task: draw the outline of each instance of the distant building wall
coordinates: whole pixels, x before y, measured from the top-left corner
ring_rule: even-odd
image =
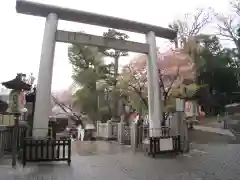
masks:
[[[9,95],[7,94],[0,94],[0,100],[1,100],[8,103],[9,101]]]

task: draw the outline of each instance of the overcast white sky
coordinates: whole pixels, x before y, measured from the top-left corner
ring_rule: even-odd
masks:
[[[15,74],[19,72],[28,73],[33,73],[37,76],[40,57],[42,40],[45,20],[44,18],[29,16],[15,13],[15,0],[4,0],[0,7],[0,33],[1,37],[0,50],[0,82],[14,78]],[[187,12],[193,12],[198,7],[206,7],[211,6],[218,11],[227,11],[228,4],[228,0],[223,0],[219,1],[215,0],[157,0],[141,0],[122,0],[120,1],[106,0],[33,0],[35,1],[88,11],[129,19],[165,27],[175,19]],[[56,48],[54,65],[52,89],[55,90],[65,89],[72,83],[71,74],[72,74],[71,67],[68,60],[67,51],[68,44],[57,43]],[[104,28],[82,24],[63,21],[59,21],[58,29],[76,31],[82,30],[88,33],[100,35],[108,28]],[[139,34],[129,33],[131,40],[142,42],[145,40],[144,36]],[[166,43],[161,39],[156,42],[166,48]],[[122,60],[121,64],[126,64],[129,58]]]

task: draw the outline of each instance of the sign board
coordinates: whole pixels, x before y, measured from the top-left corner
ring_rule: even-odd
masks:
[[[166,151],[173,150],[173,139],[171,138],[163,138],[165,139],[160,139],[160,151]]]
[[[185,107],[184,100],[179,98],[177,98],[176,101],[176,111],[180,112],[184,112],[185,111]]]
[[[77,44],[82,44],[96,46],[108,48],[121,50],[126,51],[136,52],[145,53],[145,54],[149,53],[149,45],[144,43],[135,42],[123,40],[120,40],[109,38],[98,36],[82,33],[73,32],[69,32],[60,30],[57,31],[56,39],[57,41],[62,42]]]
[[[185,104],[185,113],[186,117],[189,117],[198,116],[198,106],[196,102],[197,101],[186,101]]]

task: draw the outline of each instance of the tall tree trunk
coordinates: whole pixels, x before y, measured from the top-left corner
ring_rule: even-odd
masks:
[[[116,91],[117,80],[118,74],[119,58],[119,56],[116,56],[114,59],[115,63],[114,61],[115,65],[114,63],[114,75],[115,79],[114,90],[115,94],[114,92],[113,103],[113,117],[117,119],[118,117],[118,111],[119,107],[118,109],[119,104],[118,97]]]
[[[94,100],[93,107],[91,109],[90,117],[95,123],[98,119],[98,95],[97,91],[96,82],[94,82],[91,86],[91,88],[92,86],[91,91],[95,99]]]

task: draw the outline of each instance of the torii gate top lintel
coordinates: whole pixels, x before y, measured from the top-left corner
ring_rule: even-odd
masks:
[[[34,2],[32,2],[24,0],[17,0],[16,3],[16,10],[19,14],[20,13],[37,16],[46,17],[51,13],[56,13],[58,16],[58,18],[63,20],[76,22],[89,24],[118,29],[134,32],[147,34],[151,31],[153,31],[157,37],[160,37],[168,39],[172,39],[176,38],[177,32],[174,31],[170,29],[156,26],[142,23],[123,19],[114,17],[97,14],[83,11],[66,8]]]

